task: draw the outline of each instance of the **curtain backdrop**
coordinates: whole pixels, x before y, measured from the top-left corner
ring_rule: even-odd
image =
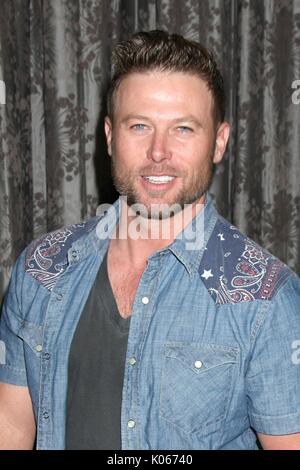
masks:
[[[224,162],[217,168],[211,191],[222,214],[242,230],[300,273],[300,157],[300,105],[292,103],[293,81],[300,78],[300,0],[8,0],[0,0],[0,78],[6,83],[6,104],[0,106],[0,300],[5,290],[13,263],[20,252],[31,240],[46,232],[93,216],[99,203],[112,201],[117,197],[112,186],[102,127],[104,109],[103,96],[110,73],[110,55],[115,43],[139,30],[161,29],[180,33],[189,38],[200,41],[213,50],[224,73],[227,93],[227,118],[232,125],[232,134]]]

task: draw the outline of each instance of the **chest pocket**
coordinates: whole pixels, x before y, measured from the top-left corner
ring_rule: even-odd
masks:
[[[219,345],[192,343],[188,344],[178,343],[167,343],[165,349],[165,355],[162,375],[160,405],[160,416],[188,433],[208,434],[217,431],[221,426],[227,411],[232,387],[233,375],[238,359],[239,350],[235,348],[225,347]]]

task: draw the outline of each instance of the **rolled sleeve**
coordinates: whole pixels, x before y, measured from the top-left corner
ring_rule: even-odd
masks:
[[[264,303],[264,317],[253,346],[253,353],[249,365],[246,377],[246,382],[250,423],[256,432],[273,435],[282,435],[300,432],[300,281],[296,275],[292,275],[273,300]]]
[[[20,312],[19,293],[19,282],[22,269],[22,257],[21,255],[14,268],[8,290],[5,299],[1,315],[0,324],[0,382],[23,386],[27,386],[26,370],[24,356],[23,340],[17,336],[22,323]]]

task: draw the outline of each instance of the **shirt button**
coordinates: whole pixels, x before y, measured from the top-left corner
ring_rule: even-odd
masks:
[[[137,361],[136,360],[134,357],[131,357],[129,360],[129,364],[132,366],[136,364]]]
[[[46,419],[50,418],[49,417],[49,413],[48,412],[44,412],[43,414],[43,418]]]
[[[200,361],[195,361],[194,366],[196,367],[194,368],[200,369],[202,367],[203,363]]]
[[[62,295],[61,293],[57,295],[56,299],[59,301],[61,301],[63,298],[63,293]]]
[[[147,304],[149,303],[149,298],[147,296],[143,296],[145,297],[142,297],[142,303],[146,305]]]
[[[50,358],[50,354],[49,353],[45,353],[43,356],[45,360],[49,360]]]
[[[42,345],[38,344],[35,348],[37,352],[41,352],[43,349]]]
[[[130,428],[134,428],[136,423],[135,422],[134,420],[129,420],[128,423],[128,427]]]

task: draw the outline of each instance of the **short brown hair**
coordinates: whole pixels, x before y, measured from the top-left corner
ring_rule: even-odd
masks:
[[[196,75],[206,82],[208,89],[212,92],[214,103],[214,120],[216,124],[224,121],[225,115],[225,95],[223,78],[214,59],[213,54],[200,44],[194,41],[188,40],[177,34],[169,34],[166,32],[158,30],[146,32],[140,32],[133,35],[130,39],[120,42],[115,48],[112,54],[112,62],[113,74],[108,91],[107,98],[107,111],[112,120],[113,114],[113,104],[114,96],[122,79],[131,73],[138,72],[144,72],[153,70],[177,72],[183,72]]]

